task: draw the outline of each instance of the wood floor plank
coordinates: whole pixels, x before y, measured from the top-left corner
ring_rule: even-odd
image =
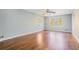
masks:
[[[45,31],[40,31],[42,32],[35,33],[28,35],[23,36],[11,39],[0,42],[0,50],[78,50],[79,48],[79,44],[76,40],[71,33],[59,32]]]

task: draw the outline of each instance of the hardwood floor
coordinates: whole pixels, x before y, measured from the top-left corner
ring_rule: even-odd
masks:
[[[72,35],[73,34],[60,32],[45,31],[44,31],[42,31],[40,32],[28,35],[15,38],[11,39],[12,40],[7,40],[0,42],[0,50],[78,50],[79,48],[79,44],[78,43]]]

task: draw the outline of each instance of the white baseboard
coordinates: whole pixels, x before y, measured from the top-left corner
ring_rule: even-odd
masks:
[[[76,39],[79,44],[79,40],[77,36]]]
[[[27,35],[38,32],[43,31],[43,29],[36,31],[27,33],[23,33],[18,35],[13,36],[0,39],[0,41],[8,40],[14,38],[22,36]]]
[[[76,40],[79,44],[79,40],[77,36],[76,35],[72,35],[76,38]]]

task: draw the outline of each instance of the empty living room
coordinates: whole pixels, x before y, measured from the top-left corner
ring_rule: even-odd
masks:
[[[79,9],[0,9],[0,50],[79,50]]]

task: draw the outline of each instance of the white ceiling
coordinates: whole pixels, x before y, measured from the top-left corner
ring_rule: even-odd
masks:
[[[47,13],[46,10],[47,9],[26,9],[26,11],[30,12],[43,16],[52,16],[63,15],[68,14],[72,14],[73,10],[71,9],[48,9],[51,11],[57,12],[55,14],[51,13]]]

